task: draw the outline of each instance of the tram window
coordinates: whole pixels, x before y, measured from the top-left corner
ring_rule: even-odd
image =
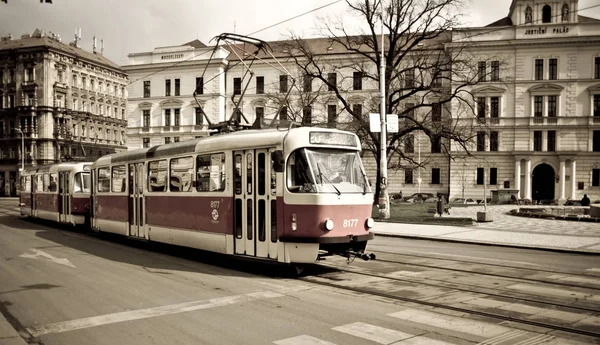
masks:
[[[253,194],[253,156],[250,152],[246,155],[247,175],[247,187],[246,192],[249,196]]]
[[[258,156],[258,177],[257,175],[258,183],[258,194],[262,196],[263,195],[265,195],[266,185],[266,181],[265,174],[266,170],[265,161],[265,154],[263,153],[259,153]]]
[[[236,154],[235,157],[235,165],[234,178],[235,194],[237,195],[241,195],[242,193],[242,178],[241,174],[242,164],[242,157],[240,154]]]
[[[193,173],[193,157],[184,157],[180,158],[175,158],[170,160],[170,183],[169,187],[170,191],[175,192],[187,192],[191,190],[192,179]]]
[[[167,170],[167,160],[160,160],[156,161],[149,162],[148,167],[148,190],[152,192],[166,192]]]
[[[197,159],[197,178],[196,187],[197,191],[201,192],[224,191],[225,189],[225,180],[226,176],[225,171],[225,155],[221,153],[212,155],[198,156]]]
[[[50,192],[55,192],[57,191],[58,175],[57,173],[52,173],[48,176],[50,177],[49,181],[48,190]]]
[[[271,193],[272,195],[276,195],[276,174],[275,165],[274,167],[275,162],[272,160],[271,159],[270,181],[270,187]]]
[[[36,191],[39,192],[43,192],[43,175],[40,174],[35,176],[36,180]]]
[[[50,178],[49,174],[43,174],[43,192],[49,192]]]
[[[125,192],[126,190],[126,168],[125,164],[120,166],[114,166],[112,169],[112,192]]]
[[[277,243],[277,211],[276,200],[271,200],[271,214],[271,242],[275,243],[276,241]]]
[[[76,173],[74,179],[74,193],[89,193],[90,191],[90,173],[83,173],[79,172],[81,173]]]
[[[290,157],[288,165],[288,187],[291,192],[316,192],[310,169],[303,150],[296,150]]]
[[[22,191],[27,192],[31,192],[31,180],[32,176],[30,175],[26,175],[28,176],[24,176],[24,184],[22,179]]]
[[[108,167],[106,168],[100,168],[98,169],[97,178],[97,191],[100,192],[109,192],[110,190],[110,171]]]

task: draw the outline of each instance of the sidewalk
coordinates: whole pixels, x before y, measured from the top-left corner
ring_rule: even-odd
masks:
[[[492,215],[493,222],[477,223],[471,226],[453,226],[376,222],[373,232],[377,235],[382,236],[404,237],[448,241],[472,243],[480,243],[516,247],[532,248],[583,253],[593,253],[600,254],[600,223],[596,223],[580,221],[555,220],[513,216],[508,213],[512,210],[519,209],[518,205],[489,205],[486,211]],[[475,219],[478,211],[483,211],[483,206],[470,206],[468,207],[454,207],[450,210],[451,216],[445,215],[443,217],[465,217]]]

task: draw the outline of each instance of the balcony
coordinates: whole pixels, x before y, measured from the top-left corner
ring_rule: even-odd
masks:
[[[589,122],[590,125],[600,125],[600,115],[594,115],[596,116],[591,116]]]

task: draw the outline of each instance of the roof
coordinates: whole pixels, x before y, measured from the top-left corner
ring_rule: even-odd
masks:
[[[107,58],[98,53],[89,52],[77,47],[72,46],[58,41],[58,40],[48,36],[36,35],[20,39],[0,40],[0,51],[7,50],[13,50],[43,48],[53,49],[73,56],[78,58],[87,60],[93,63],[112,68],[124,73],[119,66]]]
[[[490,27],[507,26],[511,26],[513,25],[512,21],[510,17],[505,17],[503,18],[485,26],[486,27]]]
[[[578,21],[581,23],[588,23],[590,22],[595,23],[599,23],[600,21],[599,19],[589,17],[580,15],[578,15]]]
[[[183,44],[181,45],[183,46],[191,46],[195,48],[206,48],[207,46],[202,42],[197,39]]]

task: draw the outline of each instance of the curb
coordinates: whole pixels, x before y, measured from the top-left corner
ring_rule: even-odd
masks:
[[[28,345],[28,342],[24,340],[22,336],[18,332],[5,317],[1,311],[0,314],[0,345]]]
[[[383,237],[402,238],[426,240],[443,242],[460,243],[476,245],[493,246],[521,249],[528,249],[544,251],[549,251],[563,253],[574,253],[586,255],[600,255],[600,252],[587,250],[558,248],[552,247],[538,247],[530,245],[509,244],[494,242],[486,242],[471,240],[429,237],[414,235],[383,233],[374,232],[375,237]]]

